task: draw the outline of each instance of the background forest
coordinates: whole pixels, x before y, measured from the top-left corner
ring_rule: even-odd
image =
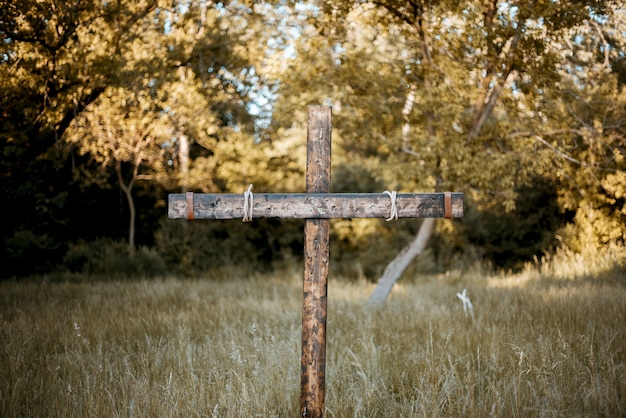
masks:
[[[626,9],[622,1],[424,1],[250,1],[162,0],[70,1],[0,0],[0,189],[4,220],[0,229],[0,261],[4,278],[68,271],[112,276],[193,275],[233,264],[259,270],[300,259],[302,247],[302,222],[271,220],[184,223],[166,220],[167,194],[185,191],[242,193],[250,182],[256,192],[303,192],[307,104],[333,105],[333,192],[425,192],[449,190],[466,193],[465,218],[435,224],[428,249],[412,267],[431,272],[482,262],[508,270],[561,248],[594,255],[613,245],[623,248],[626,232]],[[420,221],[338,220],[332,223],[331,268],[342,276],[377,280],[386,266],[419,231]]]

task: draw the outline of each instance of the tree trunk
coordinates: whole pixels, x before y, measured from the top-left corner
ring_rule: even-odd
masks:
[[[385,301],[394,285],[414,258],[423,252],[434,230],[435,219],[427,218],[423,222],[415,239],[400,252],[396,257],[386,268],[376,287],[368,300],[368,304],[379,304]],[[479,102],[469,135],[470,140],[477,137],[482,130],[488,118],[492,113],[495,106],[503,89],[508,88],[518,76],[518,72],[514,70],[509,70],[504,80],[498,80],[494,88],[485,92],[484,98],[488,98],[485,103]],[[403,118],[402,137],[402,151],[411,155],[420,157],[419,153],[412,150],[409,145],[410,125],[409,116],[412,110],[415,98],[415,86],[411,86],[402,111]],[[431,110],[425,110],[424,114],[427,126],[427,132],[431,140],[435,140],[434,115]],[[511,40],[509,56],[515,48],[519,39],[519,34]],[[430,91],[430,80],[424,76],[424,87],[426,91]],[[424,38],[425,57],[429,59],[427,39]]]
[[[179,135],[178,139],[179,145],[178,154],[180,167],[181,183],[183,193],[188,191],[189,173],[189,139],[184,133]]]
[[[129,247],[134,248],[135,246],[135,225],[136,211],[133,198],[132,191],[133,183],[132,179],[127,185],[124,181],[122,173],[121,161],[118,160],[115,166],[118,179],[121,188],[127,200],[128,205],[129,209],[129,226],[128,241]]]
[[[478,137],[484,126],[487,120],[491,115],[500,95],[504,89],[508,88],[515,80],[519,75],[517,71],[512,70],[503,81],[501,80],[496,80],[494,87],[487,92],[484,96],[484,101],[480,101],[476,107],[476,111],[473,118],[472,125],[468,138],[470,141]]]
[[[435,218],[427,218],[423,220],[418,233],[414,240],[399,253],[392,262],[388,264],[382,276],[367,302],[370,305],[377,305],[383,303],[387,298],[394,284],[401,276],[412,260],[423,252],[434,230],[435,222]]]
[[[414,258],[422,253],[434,230],[435,219],[431,218],[425,218],[421,225],[417,235],[411,243],[404,248],[386,268],[376,287],[368,300],[368,304],[380,304],[385,301],[394,285]],[[406,153],[419,157],[419,154],[412,150],[409,145],[410,133],[410,114],[413,108],[415,97],[415,86],[411,85],[402,112],[403,119],[402,136],[402,150]],[[425,111],[425,117],[427,121],[427,131],[431,140],[434,140],[434,135],[433,114],[429,111]],[[425,78],[426,89],[430,88],[429,80]]]
[[[128,236],[129,247],[135,248],[135,237],[136,215],[136,211],[133,197],[131,192],[129,191],[127,194],[128,203],[129,207],[129,238]]]

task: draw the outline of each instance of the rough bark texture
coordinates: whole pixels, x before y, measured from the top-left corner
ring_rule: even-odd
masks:
[[[307,147],[306,194],[262,194],[254,195],[253,203],[249,196],[234,194],[195,194],[191,192],[170,195],[168,208],[169,218],[206,219],[226,219],[256,217],[305,218],[303,295],[302,308],[302,343],[300,417],[322,417],[324,413],[326,346],[327,290],[329,259],[329,240],[330,218],[345,217],[353,218],[374,217],[426,217],[416,240],[409,246],[389,265],[381,282],[380,290],[373,295],[373,301],[384,301],[394,283],[414,257],[422,252],[432,232],[435,217],[459,217],[463,215],[463,193],[397,194],[393,193],[330,194],[331,138],[331,108],[322,106],[309,106]],[[246,206],[246,202],[250,202],[251,208]]]
[[[326,339],[327,296],[327,286],[329,255],[329,237],[330,221],[326,219],[306,219],[305,225],[304,267],[303,288],[302,327],[301,384],[300,417],[322,417],[324,412],[325,387]],[[306,184],[306,193],[330,193],[331,133],[331,108],[323,106],[309,106],[308,122]]]

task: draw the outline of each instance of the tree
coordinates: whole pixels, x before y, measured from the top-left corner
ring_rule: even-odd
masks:
[[[305,91],[317,77],[331,86],[312,93],[309,97],[329,98],[331,103],[339,103],[342,120],[336,126],[341,135],[341,146],[357,158],[371,158],[374,154],[381,163],[379,176],[400,186],[434,190],[453,189],[463,191],[475,205],[487,200],[498,201],[508,210],[513,210],[517,188],[526,184],[536,175],[556,175],[550,169],[555,150],[537,147],[537,142],[513,134],[522,126],[533,126],[539,108],[529,112],[529,102],[541,106],[546,91],[558,89],[563,67],[560,52],[553,44],[566,40],[571,32],[595,17],[600,21],[611,16],[611,2],[583,1],[574,3],[539,1],[523,4],[516,2],[448,2],[367,1],[363,2],[320,2],[315,21],[302,38],[298,60],[315,63],[315,73],[294,74],[284,88]],[[382,282],[394,284],[422,242],[416,238],[388,267],[389,271]],[[387,292],[374,292],[374,302],[384,301]],[[427,240],[430,222],[423,222],[424,232],[417,235]]]
[[[81,153],[88,154],[103,167],[114,167],[118,183],[127,200],[129,211],[128,243],[133,249],[135,245],[135,227],[136,211],[133,196],[133,187],[136,181],[150,179],[164,172],[166,162],[164,158],[165,145],[171,137],[171,131],[159,109],[154,109],[154,102],[140,93],[119,89],[110,88],[97,102],[95,106],[75,121],[72,131],[72,138],[76,141]]]
[[[141,24],[158,6],[157,0],[148,0],[133,2],[102,2],[80,1],[72,2],[19,0],[0,2],[0,35],[4,41],[2,45],[3,90],[2,103],[3,113],[1,121],[3,143],[12,148],[18,147],[30,157],[35,158],[45,152],[60,140],[74,118],[103,93],[107,86],[122,82],[132,69],[124,68],[122,56],[128,53],[129,40],[142,31]]]
[[[624,244],[626,237],[625,205],[623,184],[626,179],[624,157],[626,150],[626,139],[624,82],[621,64],[624,58],[623,50],[626,45],[624,30],[625,11],[616,7],[608,18],[594,16],[577,26],[570,29],[557,44],[560,64],[560,84],[558,89],[547,90],[541,98],[541,102],[528,104],[529,111],[541,116],[535,124],[512,133],[512,137],[523,138],[532,141],[551,156],[549,169],[556,181],[560,205],[574,214],[572,223],[563,230],[560,238],[566,246],[577,251],[599,251],[613,243]]]
[[[97,2],[80,0],[76,2],[20,0],[0,2],[0,34],[3,40],[0,52],[0,134],[3,156],[1,165],[3,197],[12,202],[10,218],[15,221],[2,232],[3,243],[9,243],[21,230],[46,237],[54,223],[66,234],[75,218],[68,216],[69,188],[89,183],[105,187],[111,173],[115,173],[130,209],[129,242],[133,242],[133,185],[136,180],[156,179],[162,187],[175,187],[220,188],[212,170],[202,170],[211,164],[217,168],[214,152],[218,143],[233,134],[250,138],[255,135],[255,118],[250,111],[251,104],[272,88],[271,83],[260,70],[266,40],[274,31],[264,25],[265,15],[272,10],[248,1],[227,2],[160,0]],[[100,169],[92,173],[90,161],[97,161]],[[181,160],[189,168],[178,174]],[[54,234],[57,245],[63,236]]]
[[[3,41],[0,47],[0,141],[2,153],[0,192],[7,203],[8,217],[13,220],[2,232],[3,250],[1,256],[10,265],[19,265],[18,260],[24,260],[22,274],[43,263],[32,264],[33,255],[41,261],[51,257],[45,253],[62,254],[63,246],[62,237],[71,229],[67,227],[72,217],[67,218],[68,184],[72,182],[70,151],[62,140],[73,119],[100,96],[108,86],[118,84],[131,70],[123,65],[127,42],[141,30],[141,25],[158,6],[158,1],[106,2],[77,1],[73,2],[19,0],[15,1],[0,1],[0,36]],[[19,237],[32,237],[26,240]]]

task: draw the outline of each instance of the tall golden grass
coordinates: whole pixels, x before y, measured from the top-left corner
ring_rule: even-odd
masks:
[[[626,284],[623,252],[616,251],[590,260],[568,253],[530,265],[521,274],[490,274],[478,268],[432,277],[407,278],[397,286],[383,308],[364,308],[372,284],[331,278],[329,288],[326,417],[626,417]],[[0,282],[0,417],[297,417],[299,394],[301,276],[293,271],[278,275],[239,277],[234,272],[216,280],[199,279],[187,280],[168,279],[130,282]],[[474,317],[464,314],[462,302],[455,294],[465,288],[474,305]]]

